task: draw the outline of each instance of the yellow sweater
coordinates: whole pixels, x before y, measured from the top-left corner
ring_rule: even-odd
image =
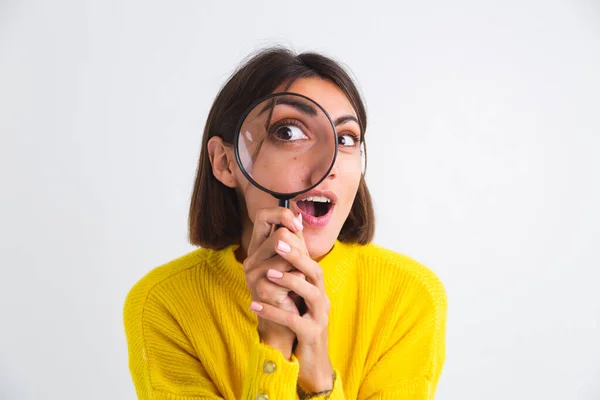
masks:
[[[124,309],[124,322],[129,352],[129,366],[138,397],[142,399],[171,400],[224,399],[267,399],[274,400],[297,399],[296,388],[299,363],[294,356],[287,361],[278,350],[260,342],[257,330],[257,316],[248,308],[252,298],[246,285],[243,267],[235,258],[235,245],[222,250],[199,249],[151,271],[134,286],[127,297]],[[445,327],[447,303],[445,291],[440,281],[433,272],[410,258],[375,245],[361,245],[336,242],[332,250],[319,262],[323,269],[326,289],[331,304],[328,330],[329,354],[335,373],[334,387],[328,398],[333,400],[350,399],[433,399],[445,357]]]

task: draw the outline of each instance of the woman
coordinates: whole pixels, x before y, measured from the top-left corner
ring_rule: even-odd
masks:
[[[276,47],[256,54],[234,73],[215,99],[206,123],[189,216],[190,242],[202,248],[151,271],[133,287],[127,298],[124,313],[130,369],[139,399],[281,399],[312,398],[349,399],[432,399],[445,358],[446,295],[440,280],[428,269],[410,258],[371,244],[374,232],[374,218],[370,195],[363,177],[361,149],[365,139],[366,111],[356,87],[342,67],[329,58],[313,53],[296,54]],[[237,165],[232,144],[236,126],[244,111],[256,100],[268,94],[283,91],[297,93],[313,99],[325,109],[336,124],[339,142],[338,157],[327,178],[313,191],[292,199],[290,209],[277,207],[277,200],[248,183]],[[314,202],[326,202],[325,215],[316,215]]]

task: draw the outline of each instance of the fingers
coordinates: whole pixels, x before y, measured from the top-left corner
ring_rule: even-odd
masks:
[[[252,302],[250,307],[255,313],[261,317],[276,323],[287,327],[299,336],[303,334],[303,327],[305,330],[305,324],[303,324],[303,318],[298,314],[283,310],[277,307],[267,304],[255,302]]]
[[[285,305],[289,306],[291,305],[285,301],[290,298],[288,297],[289,289],[286,288],[269,281],[268,279],[261,279],[256,282],[254,291],[255,295],[253,298],[255,300],[271,304],[275,306]]]
[[[267,278],[274,283],[294,292],[304,299],[308,308],[315,319],[320,322],[326,324],[328,318],[330,306],[329,300],[325,292],[321,290],[306,280],[292,273],[284,273],[280,271],[270,269],[267,272]]]
[[[295,268],[304,274],[307,280],[314,285],[320,290],[324,292],[325,291],[323,271],[320,265],[309,257],[307,250],[299,245],[299,239],[293,237],[296,235],[287,234],[283,234],[283,240],[279,240],[278,244],[276,245],[275,250],[280,256],[291,264]]]
[[[293,299],[289,295],[290,290],[269,280],[266,275],[268,270],[275,271],[291,271],[288,273],[299,279],[306,280],[304,274],[299,271],[293,270],[293,267],[279,256],[275,256],[262,264],[261,267],[248,272],[246,275],[249,282],[254,282],[252,286],[253,298],[256,300],[280,307],[286,310],[298,313],[298,309]]]
[[[299,230],[300,231],[295,232],[295,234],[300,240],[301,244],[301,248],[305,250],[308,255],[308,250],[306,249],[306,245],[304,239],[303,233],[303,229]],[[302,214],[300,212],[297,217],[297,218],[302,226],[303,226]]]
[[[302,227],[301,218],[296,218],[291,210],[283,207],[277,207],[275,208],[269,208],[260,210],[256,213],[254,221],[254,226],[248,250],[248,254],[253,254],[271,234],[272,226],[278,224],[286,227],[289,231],[294,232],[301,231]]]
[[[248,253],[249,255],[243,263],[245,272],[248,273],[260,266],[277,254],[276,248],[281,248],[284,252],[288,247],[293,246],[303,252],[308,254],[302,238],[299,237],[286,228],[280,228],[262,242],[262,244],[251,253]],[[265,274],[267,269],[261,268],[261,269]],[[288,271],[292,268],[289,268],[284,271]]]
[[[294,269],[289,272],[288,273],[296,276],[304,280],[306,280],[306,276],[300,271]]]
[[[285,272],[298,279],[306,282],[306,277],[303,272],[297,270],[288,262],[277,254],[276,248],[278,247],[285,251],[292,246],[308,255],[302,234],[301,216],[295,217],[291,210],[279,207],[260,210],[256,215],[250,244],[248,250],[248,256],[243,263],[247,282],[254,300],[280,309],[283,311],[298,315],[297,296],[290,297],[290,289],[272,282],[267,278],[266,274],[269,269]],[[282,225],[282,227],[271,234],[273,225]]]

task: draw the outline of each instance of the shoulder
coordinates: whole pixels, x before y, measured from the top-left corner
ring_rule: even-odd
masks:
[[[204,249],[197,249],[176,259],[154,268],[140,279],[134,285],[129,291],[126,297],[123,311],[126,330],[130,326],[136,321],[140,320],[149,297],[156,292],[162,292],[169,283],[178,278],[205,264],[207,258],[210,250]]]
[[[414,305],[418,303],[427,308],[434,308],[443,313],[447,307],[447,295],[442,281],[434,271],[411,257],[375,244],[357,246],[357,260],[360,266],[359,273],[366,281],[370,281],[378,287],[372,289],[382,292],[396,301],[400,301]]]

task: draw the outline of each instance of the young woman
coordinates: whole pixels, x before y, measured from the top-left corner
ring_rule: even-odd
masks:
[[[273,48],[254,55],[231,76],[216,98],[207,118],[189,215],[190,242],[201,248],[151,271],[132,288],[125,303],[124,320],[129,352],[129,366],[139,399],[187,400],[196,399],[293,399],[302,398],[357,399],[433,399],[445,357],[446,294],[441,283],[432,271],[410,258],[370,243],[374,233],[374,217],[371,199],[363,175],[362,161],[367,121],[364,104],[353,81],[340,65],[328,58],[314,53],[295,54],[287,49]],[[335,123],[338,136],[338,156],[331,171],[315,190],[292,199],[290,209],[278,207],[275,198],[251,185],[237,166],[232,144],[238,120],[252,103],[268,94],[285,91],[307,96],[322,106]]]

